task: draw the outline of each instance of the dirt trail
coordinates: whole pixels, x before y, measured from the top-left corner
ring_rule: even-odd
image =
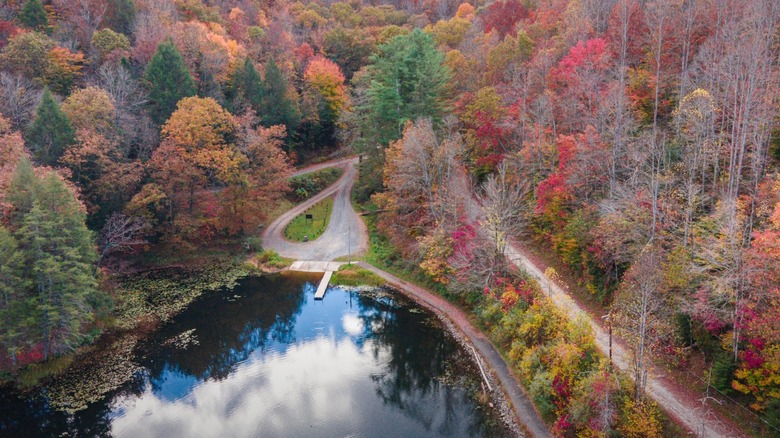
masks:
[[[698,436],[711,437],[727,437],[731,438],[744,436],[727,421],[722,421],[714,417],[712,413],[697,400],[693,400],[675,392],[672,385],[665,381],[657,370],[651,370],[648,377],[647,386],[647,393],[663,408]],[[548,295],[556,306],[567,314],[569,318],[584,317],[593,329],[597,347],[605,355],[609,354],[609,333],[585,311],[564,291],[544,274],[518,246],[509,244],[506,251],[507,257],[517,266],[539,281],[541,287]],[[620,340],[613,336],[612,353],[614,366],[623,371],[630,371],[630,354],[621,344]]]

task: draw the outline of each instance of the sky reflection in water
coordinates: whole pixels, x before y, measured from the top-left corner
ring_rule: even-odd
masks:
[[[471,386],[478,385],[476,371],[466,355],[433,317],[395,295],[350,293],[339,288],[329,288],[324,301],[313,300],[317,276],[289,275],[246,279],[235,290],[205,297],[163,328],[142,346],[138,361],[145,368],[135,381],[107,396],[103,406],[94,406],[87,412],[103,412],[100,418],[77,418],[76,424],[94,424],[93,428],[121,437],[262,437],[497,436],[503,432],[494,428],[462,384],[454,385],[452,376],[471,376],[464,380]],[[172,342],[177,336],[192,331],[189,341]]]

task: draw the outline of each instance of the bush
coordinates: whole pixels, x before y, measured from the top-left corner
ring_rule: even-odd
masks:
[[[764,413],[763,418],[771,427],[780,430],[780,399],[771,399],[766,405]]]
[[[243,245],[244,249],[248,252],[259,252],[263,251],[262,240],[261,236],[246,236],[243,241]]]

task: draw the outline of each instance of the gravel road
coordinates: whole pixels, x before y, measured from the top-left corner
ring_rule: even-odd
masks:
[[[302,261],[331,261],[341,257],[358,254],[366,251],[368,247],[368,235],[364,224],[353,209],[351,202],[351,190],[357,176],[357,158],[348,158],[305,168],[294,173],[295,176],[330,167],[341,167],[345,173],[335,183],[310,199],[294,207],[282,215],[269,225],[263,234],[263,246],[268,249],[275,249],[281,256]],[[327,229],[318,239],[304,243],[287,241],[283,235],[284,229],[291,220],[319,201],[331,196],[335,197],[331,218]]]

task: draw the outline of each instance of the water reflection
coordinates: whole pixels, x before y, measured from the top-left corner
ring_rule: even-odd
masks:
[[[139,349],[139,362],[145,367],[135,380],[95,405],[65,421],[54,413],[55,423],[71,426],[46,428],[48,436],[68,430],[91,436],[285,436],[495,436],[501,434],[472,399],[464,385],[474,385],[475,371],[466,356],[432,316],[389,294],[358,294],[331,287],[324,301],[313,300],[316,277],[278,276],[270,278],[249,278],[233,291],[208,296],[167,325]],[[52,415],[41,405],[18,408],[19,417],[41,420]],[[18,425],[10,430],[26,431]]]

